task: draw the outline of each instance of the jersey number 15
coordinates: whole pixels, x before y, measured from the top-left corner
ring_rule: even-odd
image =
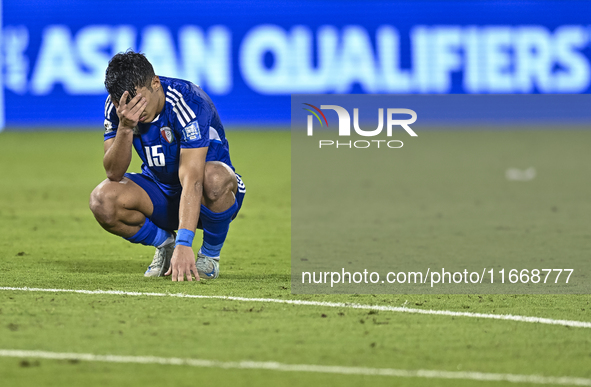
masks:
[[[151,146],[153,147],[146,146],[145,149],[146,159],[150,167],[155,167],[153,166],[161,167],[165,166],[165,156],[162,152],[162,145]]]

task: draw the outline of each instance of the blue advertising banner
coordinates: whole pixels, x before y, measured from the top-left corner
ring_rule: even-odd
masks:
[[[589,93],[591,89],[591,37],[588,16],[591,11],[590,2],[529,1],[513,2],[482,1],[382,2],[292,1],[262,2],[221,1],[213,2],[179,1],[150,1],[10,0],[3,3],[2,27],[4,112],[7,127],[101,125],[106,92],[103,85],[105,68],[113,54],[131,48],[145,53],[159,75],[184,78],[202,86],[215,102],[225,123],[256,126],[279,124],[288,126],[290,118],[290,94],[295,93],[417,93],[424,94]]]

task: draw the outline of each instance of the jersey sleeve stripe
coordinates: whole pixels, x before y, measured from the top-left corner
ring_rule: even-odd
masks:
[[[105,116],[106,116],[107,119],[109,119],[111,114],[112,108],[113,110],[114,104],[112,103],[110,103],[108,109],[108,110]]]
[[[166,95],[174,100],[174,104],[177,105],[178,105],[179,110],[184,113],[186,119],[189,119],[189,115],[186,113],[181,104],[179,104],[179,97],[176,96],[176,94],[174,94],[167,90]]]
[[[180,118],[179,111],[185,119],[186,122],[189,122],[190,120],[189,116],[183,108],[182,106],[183,105],[178,103],[179,99],[177,96],[169,92],[167,92],[167,96],[171,97],[175,102],[172,106],[179,109],[175,111]],[[183,124],[184,127],[187,124]],[[175,89],[170,89],[173,90]]]
[[[176,105],[178,101],[178,98],[173,94],[169,92],[167,92],[166,97],[166,101],[168,101],[171,105],[179,121],[183,127],[186,126],[185,119],[184,121],[183,116],[179,111],[179,110]]]
[[[192,109],[187,105],[182,94],[176,90],[171,88],[170,90],[176,94],[180,100],[180,101],[182,105],[190,115],[192,119],[196,118],[196,116]]]
[[[107,111],[111,101],[111,97],[109,96],[108,96],[105,102],[104,112],[105,116],[107,115]]]
[[[180,104],[178,104],[174,107],[179,109],[182,115],[185,119],[185,121],[189,122],[190,121],[189,117]],[[182,125],[185,126],[186,124]],[[177,113],[178,115],[178,112]]]
[[[195,119],[196,117],[195,113],[193,111],[186,103],[183,97],[181,95],[180,100],[181,104],[184,106],[189,113],[192,119]]]
[[[184,120],[182,116],[177,109],[177,107],[175,106],[173,106],[173,110],[176,114],[179,121],[184,128],[187,124]]]
[[[182,94],[178,91],[175,89],[171,88],[170,91],[174,92],[178,97],[182,97]]]

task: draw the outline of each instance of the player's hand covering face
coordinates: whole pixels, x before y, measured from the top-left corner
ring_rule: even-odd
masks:
[[[120,128],[134,129],[137,125],[140,117],[144,111],[148,103],[147,99],[139,93],[127,103],[129,96],[129,92],[125,91],[122,96],[117,107],[117,112],[120,122]]]

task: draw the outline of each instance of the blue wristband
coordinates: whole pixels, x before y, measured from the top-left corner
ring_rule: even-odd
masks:
[[[175,247],[179,245],[181,245],[191,247],[192,245],[195,234],[194,232],[187,229],[180,229],[177,234],[176,239]]]

